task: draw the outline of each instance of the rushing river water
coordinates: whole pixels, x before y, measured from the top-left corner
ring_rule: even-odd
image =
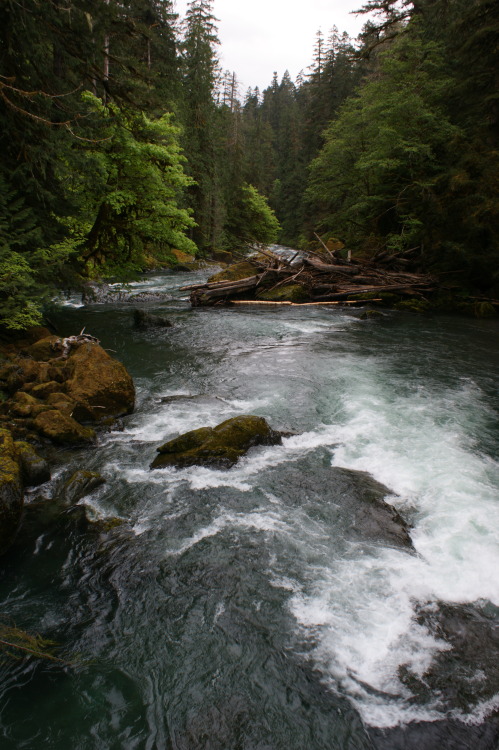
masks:
[[[459,318],[419,317],[389,311],[381,320],[361,321],[360,311],[324,307],[191,309],[177,288],[198,276],[152,276],[135,285],[135,291],[163,291],[170,297],[150,310],[170,317],[174,328],[134,329],[130,305],[65,306],[54,318],[62,335],[77,333],[83,326],[126,364],[137,385],[137,411],[124,420],[124,428],[101,435],[98,449],[61,453],[53,487],[79,467],[101,472],[108,482],[83,502],[92,519],[120,518],[125,522],[108,530],[74,510],[56,511],[33,498],[16,545],[3,560],[0,588],[2,617],[60,643],[69,665],[26,659],[0,662],[0,749],[121,750],[496,750],[498,746],[499,668],[498,647],[499,605],[498,322]],[[201,468],[148,470],[157,446],[176,434],[242,414],[263,415],[274,428],[294,432],[279,446],[255,448],[229,472]],[[364,471],[390,489],[386,499],[410,525],[414,551],[365,535],[352,520],[355,487],[371,481]]]

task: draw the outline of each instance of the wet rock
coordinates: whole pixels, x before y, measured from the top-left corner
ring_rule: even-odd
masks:
[[[149,313],[144,310],[136,309],[133,314],[134,322],[135,326],[139,328],[145,329],[153,327],[172,327],[172,323],[167,318],[157,315]]]
[[[61,501],[67,505],[73,505],[83,498],[89,495],[106,482],[105,478],[98,473],[84,470],[77,470],[64,484],[60,494]]]
[[[25,487],[35,487],[50,480],[51,476],[50,469],[47,461],[40,456],[38,454],[32,445],[26,442],[20,441],[15,441],[15,449],[21,469],[22,480]]]
[[[4,553],[11,545],[17,532],[22,516],[24,497],[20,463],[19,463],[13,439],[11,433],[5,429],[0,429],[0,554]]]
[[[377,310],[368,310],[364,312],[363,312],[360,317],[361,320],[368,320],[379,319],[384,317],[383,313]]]
[[[244,455],[250,447],[258,445],[273,445],[281,442],[281,434],[271,429],[266,420],[261,417],[244,415],[227,420],[214,428],[206,427],[191,431],[166,443],[157,449],[159,454],[151,464],[151,469],[172,466],[183,467],[193,465],[201,465],[226,469],[234,465],[240,457]]]
[[[356,537],[409,548],[413,548],[408,525],[393,506],[387,503],[384,498],[391,493],[388,488],[377,481],[366,472],[357,471],[338,467],[333,467],[331,480],[334,482],[336,494],[349,509],[351,530]]]
[[[417,615],[418,624],[426,626],[431,633],[447,643],[452,648],[437,653],[428,669],[422,677],[414,674],[406,667],[401,667],[399,674],[400,679],[414,694],[413,703],[427,703],[436,692],[446,709],[458,709],[466,713],[470,712],[480,702],[490,700],[499,693],[499,608],[487,602],[466,605],[432,602],[419,608]]]
[[[192,267],[187,265],[184,263],[177,263],[171,268],[171,272],[174,274],[185,273],[189,273],[192,271]]]
[[[114,359],[97,344],[85,343],[72,352],[67,362],[71,372],[71,376],[66,382],[66,393],[76,404],[72,415],[76,420],[99,422],[104,421],[110,417],[117,417],[133,412],[135,397],[135,391],[132,379],[123,364]]]
[[[82,295],[82,301],[86,304],[127,304],[141,302],[159,302],[169,298],[165,294],[149,292],[137,292],[121,289],[116,289],[106,284],[91,283],[86,285]]]
[[[41,434],[55,443],[61,445],[79,446],[94,442],[96,436],[94,431],[90,428],[84,427],[71,417],[55,409],[50,409],[38,415],[34,420],[34,428]]]

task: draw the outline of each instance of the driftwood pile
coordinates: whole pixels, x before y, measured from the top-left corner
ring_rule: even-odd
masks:
[[[302,304],[352,304],[365,301],[366,295],[395,293],[399,296],[424,299],[425,294],[435,289],[435,279],[428,275],[407,272],[373,261],[341,258],[324,246],[324,252],[300,252],[290,259],[273,252],[266,248],[261,248],[257,254],[244,260],[254,268],[254,273],[237,280],[214,281],[182,288],[190,292],[192,306],[215,305],[246,302],[254,304],[291,304],[291,302],[277,302],[265,301],[265,297],[271,297],[271,292],[290,285],[299,285],[303,291]]]

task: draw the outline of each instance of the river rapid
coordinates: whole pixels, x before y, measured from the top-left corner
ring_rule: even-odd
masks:
[[[387,311],[381,319],[362,321],[361,310],[329,307],[252,307],[191,309],[179,287],[204,277],[199,274],[147,276],[132,291],[164,291],[165,301],[147,308],[172,320],[173,328],[134,329],[131,305],[64,305],[53,316],[61,335],[76,334],[84,327],[127,366],[138,388],[136,412],[123,420],[123,427],[101,435],[97,449],[60,452],[51,485],[32,493],[19,539],[1,564],[0,617],[60,643],[67,665],[28,658],[0,662],[0,749],[70,750],[496,750],[499,746],[499,450],[498,406],[499,356],[497,320],[417,316]],[[277,446],[254,448],[228,472],[203,468],[148,470],[157,446],[180,433],[242,414],[264,415],[273,428],[294,433]],[[410,525],[414,551],[365,534],[352,521],[353,492],[371,477],[388,487],[386,499]],[[79,467],[100,472],[108,481],[75,509],[53,510],[39,496],[52,493]],[[122,524],[107,528],[105,519],[121,518]]]

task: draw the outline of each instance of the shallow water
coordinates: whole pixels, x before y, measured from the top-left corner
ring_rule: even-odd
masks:
[[[2,705],[0,737],[1,748],[156,748],[232,750],[362,750],[366,748],[498,748],[499,671],[487,656],[499,624],[499,601],[498,322],[457,318],[417,317],[389,311],[381,320],[360,321],[360,310],[285,307],[191,310],[180,288],[199,276],[150,276],[134,286],[137,291],[164,290],[170,299],[147,309],[171,317],[173,329],[135,330],[130,305],[77,307],[74,299],[54,317],[64,336],[84,327],[125,363],[138,386],[137,411],[124,420],[124,429],[103,435],[97,450],[63,455],[55,485],[80,467],[101,471],[108,483],[85,501],[86,514],[94,520],[119,517],[124,523],[106,532],[75,511],[49,512],[34,497],[17,544],[5,559],[0,584],[1,614],[20,626],[61,642],[70,666],[25,660],[0,664]],[[246,413],[265,416],[274,428],[294,432],[279,446],[255,448],[229,472],[201,468],[148,470],[158,445],[181,432]],[[388,488],[388,500],[410,524],[415,552],[357,532],[350,489],[337,467],[368,473]],[[481,622],[476,657],[464,652],[438,619],[442,607],[450,606],[457,630],[466,622]]]

